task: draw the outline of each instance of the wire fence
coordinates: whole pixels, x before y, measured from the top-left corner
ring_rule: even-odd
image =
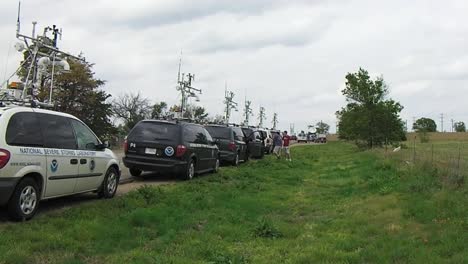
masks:
[[[420,143],[418,139],[415,137],[399,148],[385,148],[385,154],[386,158],[393,159],[403,163],[408,166],[413,166],[422,167],[426,169],[430,169],[436,173],[444,182],[456,186],[462,186],[468,178],[468,141],[441,141],[425,143]]]

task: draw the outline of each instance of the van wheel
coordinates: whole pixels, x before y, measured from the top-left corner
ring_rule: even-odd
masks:
[[[141,175],[142,174],[142,170],[135,168],[130,168],[129,170],[131,175],[135,177],[137,177]]]
[[[192,158],[187,166],[186,171],[180,176],[182,176],[181,179],[184,180],[189,180],[193,179],[193,178],[195,174],[195,162]]]
[[[40,194],[38,185],[34,179],[30,178],[25,178],[17,185],[13,194],[8,204],[8,211],[9,215],[13,220],[18,221],[22,221],[31,219],[36,213],[39,205]]]
[[[214,165],[213,171],[214,173],[218,173],[220,165],[220,162],[219,157],[218,157],[215,162],[215,167]]]
[[[116,193],[118,185],[119,177],[117,172],[115,168],[114,167],[110,167],[107,171],[103,181],[99,193],[98,191],[98,195],[100,198],[104,198],[108,199],[113,197]]]
[[[236,155],[233,161],[232,162],[233,167],[234,166],[238,166],[239,164],[239,153],[236,153]]]

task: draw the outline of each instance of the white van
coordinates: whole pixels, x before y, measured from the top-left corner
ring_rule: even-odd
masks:
[[[52,198],[87,192],[97,192],[99,197],[112,198],[116,192],[120,176],[120,171],[118,159],[111,150],[107,148],[109,144],[103,144],[85,124],[75,117],[67,114],[42,109],[13,106],[0,107],[0,206],[7,205],[10,217],[15,220],[27,220],[33,217],[38,209],[39,201]]]

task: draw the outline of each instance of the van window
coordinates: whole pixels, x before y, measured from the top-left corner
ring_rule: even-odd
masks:
[[[21,112],[15,114],[10,118],[7,129],[6,136],[6,141],[8,145],[18,146],[43,147],[43,138],[40,129],[38,129],[39,125],[39,121],[37,118],[36,113],[30,112]]]
[[[47,148],[70,149],[76,149],[77,147],[76,141],[73,129],[70,123],[69,118],[61,116],[48,114],[38,113],[38,116],[40,121],[42,133],[44,136],[44,146]]]
[[[208,142],[207,137],[205,133],[205,129],[203,127],[196,125],[186,125],[184,131],[184,140],[185,142],[201,144],[208,144]]]
[[[239,141],[244,141],[244,134],[241,128],[237,127],[233,127],[232,129],[234,134],[235,139]]]
[[[94,150],[96,149],[96,145],[99,144],[99,141],[90,129],[82,123],[81,122],[74,119],[70,119],[70,121],[73,127],[76,137],[78,148],[80,150]]]
[[[175,124],[159,122],[139,122],[135,127],[130,133],[127,139],[133,141],[145,142],[149,142],[161,140],[175,141],[179,141],[180,130],[179,126]]]
[[[220,139],[226,139],[230,140],[231,138],[231,132],[230,128],[226,127],[210,126],[206,126],[205,128],[213,138]]]

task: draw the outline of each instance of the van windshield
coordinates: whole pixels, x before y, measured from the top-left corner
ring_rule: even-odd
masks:
[[[161,140],[176,141],[179,139],[180,131],[180,127],[174,124],[167,123],[153,122],[141,122],[132,130],[128,137],[129,140],[136,141],[154,141]]]
[[[213,137],[211,138],[220,139],[231,139],[231,135],[230,130],[228,127],[221,127],[207,126],[206,129],[210,134]]]

